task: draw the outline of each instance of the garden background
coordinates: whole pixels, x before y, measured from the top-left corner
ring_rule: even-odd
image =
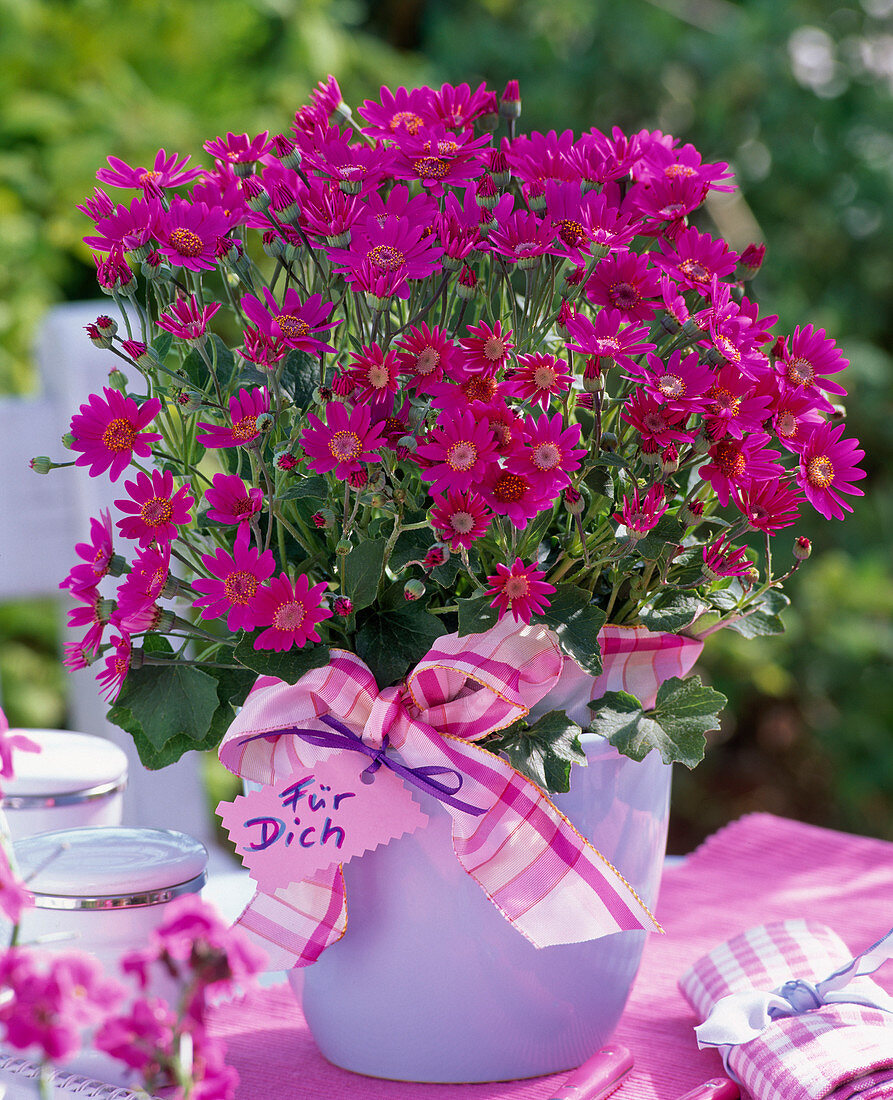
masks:
[[[711,638],[699,671],[730,698],[722,730],[696,772],[676,771],[670,851],[686,851],[721,824],[748,811],[764,810],[824,825],[893,839],[893,585],[890,550],[893,534],[893,384],[893,0],[555,0],[234,0],[0,0],[0,393],[26,393],[34,384],[31,344],[43,314],[57,301],[96,297],[93,263],[81,239],[90,225],[76,210],[110,153],[132,164],[150,164],[159,146],[203,161],[202,141],[229,131],[282,132],[317,81],[332,73],[353,106],[388,86],[485,81],[499,92],[510,77],[520,80],[523,106],[520,129],[660,129],[696,146],[706,161],[728,160],[742,190],[732,203],[719,194],[708,208],[717,229],[739,251],[752,240],[768,244],[766,261],[751,290],[767,312],[780,314],[779,333],[810,323],[833,334],[851,361],[846,415],[867,453],[866,495],[845,525],[812,518],[789,533],[810,535],[817,549],[788,588],[793,602],[783,636],[749,640],[727,631]],[[31,601],[0,606],[0,677],[4,705],[13,725],[65,727],[67,686],[59,662],[59,603]],[[21,468],[3,470],[2,479],[33,476],[23,454]]]

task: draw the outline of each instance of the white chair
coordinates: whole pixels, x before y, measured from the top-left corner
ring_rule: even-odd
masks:
[[[101,314],[116,315],[113,301],[73,302],[51,309],[40,329],[35,352],[40,391],[29,397],[0,397],[0,499],[4,521],[0,526],[0,601],[46,595],[59,597],[60,614],[70,605],[57,586],[77,560],[73,545],[88,538],[91,518],[124,494],[122,478],[113,485],[106,476],[90,478],[84,467],[64,468],[42,477],[29,468],[29,458],[43,454],[61,462],[75,457],[60,442],[79,406],[108,383],[108,371],[122,362],[110,352],[93,347],[83,328]],[[70,674],[69,722],[74,729],[108,737],[124,749],[129,758],[129,780],[125,798],[125,824],[179,829],[203,841],[213,854],[218,850],[213,840],[213,825],[201,777],[201,756],[189,751],[180,762],[160,771],[149,771],[141,763],[129,735],[105,720],[108,705],[101,697],[90,669]]]

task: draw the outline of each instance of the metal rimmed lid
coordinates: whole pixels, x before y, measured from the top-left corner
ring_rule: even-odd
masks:
[[[66,730],[32,729],[14,729],[9,734],[21,734],[40,746],[40,753],[15,750],[14,763],[15,776],[4,783],[4,793],[0,806],[5,810],[30,809],[88,801],[107,796],[123,789],[127,774],[127,757],[121,748],[105,738]]]
[[[36,908],[63,909],[123,909],[165,903],[180,894],[199,891],[206,879],[207,851],[201,843],[188,835],[171,830],[140,828],[103,827],[67,829],[41,834],[16,842],[15,853],[20,870],[34,896]]]

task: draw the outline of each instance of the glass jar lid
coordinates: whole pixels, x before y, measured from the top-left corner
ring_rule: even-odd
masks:
[[[25,838],[14,845],[21,875],[34,895],[36,908],[73,909],[117,909],[164,903],[183,893],[200,891],[206,879],[207,851],[199,841],[178,831],[144,828],[97,827],[60,830]]]
[[[3,784],[3,796],[0,806],[4,809],[25,809],[69,803],[107,795],[123,789],[126,782],[128,760],[124,751],[114,743],[102,737],[66,730],[32,729],[14,729],[9,734],[21,734],[40,746],[40,753],[14,749],[14,777]]]

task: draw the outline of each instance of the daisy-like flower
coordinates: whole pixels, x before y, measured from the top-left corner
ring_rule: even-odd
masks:
[[[451,550],[470,547],[473,541],[483,536],[489,528],[491,514],[482,497],[473,490],[462,492],[451,490],[444,496],[435,497],[433,505],[429,513],[429,521],[444,541],[448,542]]]
[[[777,387],[773,387],[771,425],[779,442],[788,450],[799,452],[805,444],[810,433],[824,421],[818,407],[822,400],[813,389],[802,387],[792,387],[784,382],[778,375],[768,375],[769,379],[777,383]]]
[[[422,128],[436,121],[436,112],[433,101],[433,94],[429,88],[407,90],[401,86],[393,93],[383,85],[380,90],[380,101],[366,99],[358,109],[358,114],[367,122],[362,131],[372,137],[390,140],[397,140],[405,135],[416,135]]]
[[[337,401],[326,404],[325,423],[313,413],[307,414],[311,426],[302,432],[301,443],[311,468],[320,473],[334,471],[338,480],[345,480],[352,474],[365,473],[364,464],[381,461],[378,452],[384,444],[382,421],[372,425],[372,415],[370,407],[361,405],[349,411],[343,403]]]
[[[133,251],[149,244],[154,239],[156,224],[164,213],[158,200],[134,198],[128,207],[118,203],[112,214],[101,217],[96,221],[96,235],[84,237],[84,242],[90,247],[102,252],[109,252],[116,246],[128,251]]]
[[[232,225],[232,220],[219,208],[210,209],[204,202],[191,203],[176,196],[168,211],[159,215],[154,230],[159,243],[159,249],[173,265],[194,271],[213,270],[218,264],[217,249],[218,239],[226,236]]]
[[[848,363],[832,339],[827,337],[824,329],[814,330],[812,325],[807,325],[804,329],[796,328],[793,336],[785,343],[784,352],[775,366],[788,384],[794,387],[817,388],[842,397],[848,391],[825,376],[837,373],[848,367]]]
[[[427,234],[427,226],[408,217],[387,217],[382,219],[370,215],[363,223],[352,225],[349,247],[327,248],[326,253],[330,261],[349,283],[356,283],[358,271],[364,261],[384,273],[399,277],[393,292],[400,298],[408,298],[410,294],[409,280],[423,279],[439,268],[439,262],[443,249],[435,244],[433,236]]]
[[[852,483],[866,477],[866,472],[856,465],[865,455],[855,439],[841,439],[846,424],[824,423],[811,433],[801,454],[797,480],[812,506],[827,519],[844,519],[844,512],[852,512],[853,508],[841,494],[863,496],[864,492]]]
[[[205,170],[201,167],[188,169],[185,167],[190,158],[188,155],[179,159],[178,154],[167,155],[164,149],[160,149],[156,155],[152,168],[139,167],[133,168],[115,156],[106,157],[110,168],[97,171],[97,180],[108,185],[123,188],[140,188],[147,192],[158,194],[162,189],[178,187],[190,182],[202,176]]]
[[[724,535],[702,548],[703,570],[703,579],[707,581],[714,581],[727,577],[744,576],[750,571],[751,563],[747,556],[747,547],[733,548],[729,539]]]
[[[465,83],[455,86],[445,83],[431,95],[431,107],[439,120],[449,129],[454,130],[471,127],[474,120],[487,113],[496,113],[498,106],[493,92],[488,92],[484,81],[472,92],[469,85]]]
[[[531,519],[550,507],[558,493],[543,485],[542,479],[511,471],[491,464],[485,479],[478,488],[490,508],[499,515],[504,515],[519,529],[523,529]]]
[[[692,442],[694,433],[685,427],[689,415],[687,411],[676,411],[654,397],[643,389],[634,392],[625,402],[621,414],[621,418],[635,427],[639,432],[643,440],[652,442],[662,449],[677,440]]]
[[[551,494],[569,484],[569,473],[579,468],[583,458],[588,452],[587,448],[578,446],[581,434],[581,426],[576,424],[565,427],[562,415],[557,413],[552,417],[543,414],[536,419],[526,418],[523,430],[526,445],[523,449],[513,450],[506,459],[506,468],[536,480],[540,478]]]
[[[660,294],[658,272],[649,266],[648,256],[640,256],[627,250],[604,257],[596,266],[586,285],[585,293],[590,301],[597,305],[609,306],[620,311],[627,320],[650,322],[657,307],[655,300]]]
[[[724,507],[728,505],[731,493],[736,489],[751,485],[755,481],[776,481],[781,474],[777,454],[766,447],[770,439],[767,433],[757,432],[746,436],[739,441],[728,436],[711,447],[708,453],[709,462],[701,467],[698,472],[700,477],[712,485],[720,504]]]
[[[398,179],[417,180],[433,195],[442,196],[446,186],[460,186],[480,177],[486,171],[487,149],[490,143],[490,135],[475,139],[471,131],[455,133],[438,126],[432,126],[420,131],[415,135],[400,135],[397,142],[399,153],[392,168],[393,174]]]
[[[261,552],[251,544],[248,525],[241,525],[236,536],[232,553],[220,547],[215,553],[202,555],[202,563],[212,577],[195,579],[192,583],[194,589],[202,594],[192,605],[201,609],[201,617],[205,619],[220,618],[227,614],[227,626],[230,631],[252,630],[261,623],[259,596],[261,585],[275,572],[275,560],[271,550]]]
[[[412,326],[404,336],[394,344],[397,354],[397,361],[400,371],[411,375],[410,384],[423,393],[429,384],[442,381],[445,372],[450,375],[459,358],[458,349],[448,334],[436,326],[430,329],[423,322],[420,327]]]
[[[551,605],[546,597],[556,591],[555,587],[544,580],[545,572],[537,568],[535,564],[525,566],[521,558],[516,558],[511,568],[497,563],[495,574],[488,576],[487,594],[494,597],[489,606],[497,608],[500,621],[507,612],[511,612],[514,621],[529,624],[533,614],[540,614]]]
[[[649,393],[673,412],[685,414],[702,411],[707,402],[707,395],[715,381],[715,375],[709,367],[700,363],[698,353],[693,351],[683,356],[681,352],[675,350],[665,361],[652,354],[647,354],[647,366],[635,364],[628,375],[632,380],[643,383]]]
[[[637,368],[633,357],[652,351],[655,345],[647,340],[648,331],[646,326],[634,323],[626,324],[627,316],[617,308],[605,307],[598,311],[593,321],[581,314],[568,316],[565,322],[568,349],[597,359],[600,371],[615,364],[631,371]]]
[[[758,429],[770,414],[771,397],[767,394],[758,392],[752,382],[732,366],[725,366],[717,373],[707,394],[705,421],[709,437],[715,441],[727,435],[741,439],[746,432]]]
[[[574,143],[574,136],[571,130],[565,130],[559,135],[553,130],[545,134],[535,131],[528,134],[519,134],[512,142],[503,142],[503,149],[513,174],[528,184],[537,184],[542,195],[546,184],[550,180],[563,181],[576,181],[580,176],[570,161]]]
[[[178,536],[178,527],[190,523],[190,508],[195,500],[189,493],[189,483],[174,491],[173,474],[168,470],[163,471],[153,470],[151,476],[139,471],[135,480],[124,484],[130,499],[115,500],[115,506],[127,515],[116,523],[122,537],[136,539],[141,547],[153,542],[168,542]]]
[[[613,515],[614,519],[625,526],[631,538],[638,539],[654,528],[662,516],[667,510],[669,503],[666,499],[664,487],[660,484],[656,483],[651,485],[645,494],[640,498],[638,486],[634,486],[632,498],[624,496],[621,510]]]
[[[95,586],[109,573],[114,555],[113,536],[110,514],[108,510],[102,510],[99,518],[91,517],[91,541],[87,543],[79,543],[74,547],[77,554],[85,564],[75,565],[64,580],[60,583],[59,587],[73,589]]]
[[[734,487],[733,494],[734,503],[746,518],[751,529],[759,530],[771,535],[784,528],[793,525],[799,517],[799,506],[804,499],[779,477],[774,480],[756,481],[745,487]]]
[[[231,396],[229,402],[230,425],[226,426],[203,422],[199,422],[199,427],[206,430],[197,436],[197,441],[207,448],[219,448],[240,446],[253,442],[260,434],[256,421],[260,414],[270,412],[270,400],[268,390],[262,387],[250,390],[240,389],[237,395]]]
[[[555,227],[550,220],[524,210],[519,210],[512,214],[491,231],[488,238],[490,251],[505,257],[510,263],[518,265],[520,269],[533,268],[539,264],[542,256],[550,253],[556,254],[561,250],[554,245]]]
[[[352,362],[346,373],[355,385],[352,395],[355,402],[368,402],[374,405],[379,405],[393,396],[399,389],[399,365],[396,353],[392,351],[384,352],[376,342],[370,346],[363,347],[360,352],[351,355]]]
[[[463,363],[467,369],[494,373],[504,367],[509,354],[514,347],[511,330],[503,331],[501,321],[496,320],[492,327],[483,321],[478,325],[468,325],[465,330],[470,334],[459,341],[463,354]]]
[[[587,192],[581,195],[579,184],[550,181],[546,185],[546,207],[548,215],[556,230],[560,251],[579,263],[584,263],[593,243],[613,249],[626,247],[640,229],[639,223],[620,213],[619,207],[611,204],[606,193]]]
[[[205,151],[232,169],[238,176],[245,177],[251,174],[254,165],[265,154],[273,151],[272,143],[268,139],[268,130],[252,138],[246,134],[236,135],[228,131],[225,138],[218,137],[203,144]]]
[[[96,477],[108,470],[111,481],[116,481],[133,460],[134,455],[144,458],[151,457],[151,444],[161,439],[162,435],[144,430],[160,411],[161,403],[157,398],[148,399],[138,406],[135,400],[112,388],[103,388],[103,396],[91,395],[71,420],[70,430],[74,438],[72,449],[79,452],[75,465],[89,466],[90,476]]]
[[[442,416],[441,421],[429,434],[425,442],[418,446],[415,454],[425,464],[420,474],[423,479],[432,483],[431,493],[467,489],[481,481],[489,466],[498,461],[495,438],[486,421],[478,419],[468,410],[456,415]]]
[[[132,648],[130,637],[125,631],[122,635],[113,637],[111,643],[114,647],[114,652],[106,656],[103,669],[97,674],[96,678],[101,687],[100,693],[107,701],[112,702],[118,697],[130,667],[131,653]]]
[[[611,138],[595,128],[584,134],[574,143],[568,153],[568,161],[576,177],[590,187],[609,183],[627,176],[640,155],[640,143],[638,135],[627,138],[618,127],[613,127]]]
[[[138,552],[129,572],[117,589],[116,597],[118,609],[151,603],[162,596],[169,595],[170,542],[163,542],[153,546],[142,547]]]
[[[701,234],[692,226],[678,233],[672,244],[661,241],[661,252],[650,253],[654,263],[676,276],[688,287],[705,296],[709,296],[714,277],[721,278],[734,272],[739,256],[730,250],[723,240],[716,240],[706,233]]]
[[[508,392],[523,401],[529,401],[534,405],[539,405],[543,410],[547,410],[552,396],[567,392],[573,377],[568,373],[566,361],[549,354],[532,353],[517,357],[517,367],[513,372],[507,386]]]
[[[67,620],[68,628],[87,627],[86,633],[78,644],[80,649],[92,655],[98,652],[105,629],[109,622],[112,606],[110,602],[103,599],[97,587],[71,590],[71,597],[81,605],[69,610]]]
[[[308,641],[319,642],[320,637],[315,628],[320,621],[332,617],[332,612],[321,604],[326,586],[324,582],[311,586],[306,574],[299,574],[293,584],[285,574],[281,574],[258,592],[257,607],[257,624],[268,627],[254,640],[254,649],[286,651],[294,647],[303,647]]]
[[[157,326],[186,341],[197,342],[204,339],[208,323],[220,307],[220,303],[212,303],[205,306],[198,303],[195,295],[191,294],[188,300],[179,296],[170,307],[158,316]]]
[[[241,524],[248,521],[262,509],[264,497],[263,490],[257,486],[246,487],[241,478],[236,475],[228,475],[220,473],[214,475],[212,485],[205,493],[205,500],[208,506],[207,519],[226,524]]]
[[[349,130],[343,132],[337,127],[330,127],[321,141],[305,157],[307,162],[319,176],[329,178],[345,193],[362,195],[377,187],[391,175],[391,169],[396,153],[392,148],[380,145],[371,146],[364,142],[353,143],[353,131]]]
[[[268,287],[263,288],[265,304],[251,294],[241,297],[240,304],[247,317],[271,340],[281,341],[289,347],[316,354],[321,351],[334,352],[334,348],[315,335],[336,327],[341,321],[327,321],[333,309],[333,302],[324,303],[320,294],[311,295],[303,304],[295,288],[287,288],[280,307]]]

